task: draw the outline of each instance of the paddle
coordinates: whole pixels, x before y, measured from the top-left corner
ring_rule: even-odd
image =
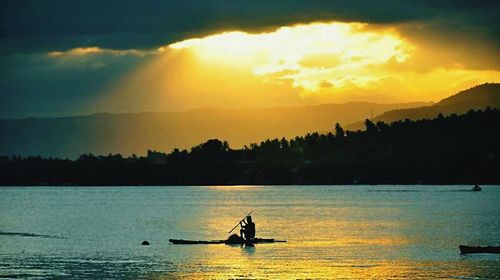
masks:
[[[238,228],[238,224],[239,226],[241,222],[245,220],[244,219],[248,217],[253,211],[253,210],[251,211],[241,220],[228,232],[228,234],[232,232],[237,226]]]

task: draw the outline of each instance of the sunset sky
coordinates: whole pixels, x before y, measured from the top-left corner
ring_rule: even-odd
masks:
[[[384,103],[422,101],[437,101],[458,91],[485,82],[500,82],[500,1],[494,1],[290,1],[190,1],[71,1],[0,1],[0,118],[35,116],[59,116],[105,112],[167,111],[209,107],[236,108],[270,107],[361,101]]]

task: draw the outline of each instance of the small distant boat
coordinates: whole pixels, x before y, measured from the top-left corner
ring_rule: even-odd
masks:
[[[250,245],[262,243],[268,243],[287,242],[284,240],[267,239],[261,238],[256,238],[249,240],[245,240],[241,238],[242,239],[234,240],[229,239],[225,240],[195,240],[173,239],[169,239],[169,243],[170,242],[177,245],[180,244],[185,245],[208,244],[216,244],[237,245],[241,244],[244,245]]]
[[[500,254],[500,246],[493,247],[491,246],[484,247],[478,246],[470,246],[460,245],[459,248],[462,254],[482,253],[489,253],[496,254]]]
[[[482,188],[478,185],[477,184],[472,188],[472,192],[473,191],[477,192],[482,190]]]

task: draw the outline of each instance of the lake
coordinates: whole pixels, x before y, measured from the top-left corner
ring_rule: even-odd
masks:
[[[398,279],[405,278],[500,279],[500,255],[460,255],[458,244],[500,246],[500,186],[484,186],[481,192],[467,191],[473,186],[423,186],[375,185],[371,186],[222,186],[160,187],[0,187],[0,278],[45,279],[315,279]],[[287,243],[261,244],[251,247],[220,245],[173,245],[168,242],[169,237],[199,240],[225,239],[229,230],[252,209],[258,237],[287,240]],[[141,246],[142,240],[149,240],[151,246]]]

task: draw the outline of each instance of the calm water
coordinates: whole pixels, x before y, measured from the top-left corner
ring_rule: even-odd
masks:
[[[461,256],[458,249],[459,244],[482,245],[500,245],[500,186],[484,186],[480,194],[467,191],[470,186],[237,186],[233,187],[68,187],[0,188],[0,278],[47,279],[205,279],[308,279],[312,278],[375,279],[421,278],[500,279],[500,255],[482,255]],[[215,245],[169,245],[168,238],[201,239],[223,239],[239,219],[253,208],[258,237],[285,239],[287,243],[259,244],[254,247]],[[152,246],[140,246],[142,240],[148,240]]]

